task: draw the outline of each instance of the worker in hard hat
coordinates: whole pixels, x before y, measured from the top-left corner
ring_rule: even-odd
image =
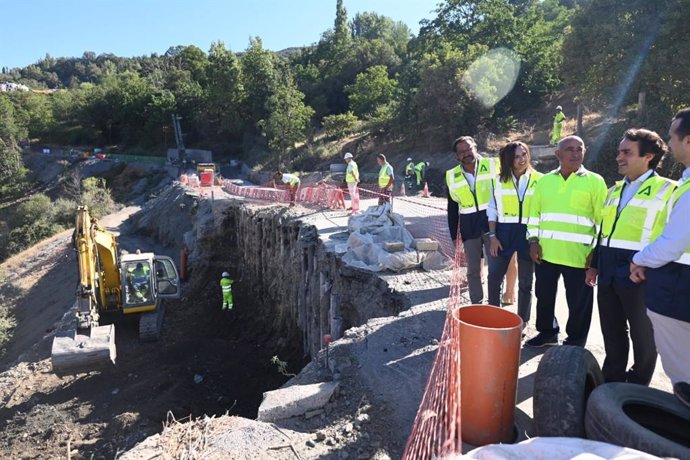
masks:
[[[425,180],[426,171],[430,163],[423,161],[418,163],[414,166],[414,170],[416,178],[417,187],[421,187]]]
[[[344,156],[344,160],[347,164],[345,180],[349,191],[351,203],[351,210],[353,214],[359,211],[359,195],[358,184],[360,180],[357,162],[353,161],[353,155],[348,151]]]
[[[230,278],[230,274],[227,272],[222,272],[222,278],[220,281],[221,290],[222,290],[223,299],[222,310],[230,310],[233,308],[233,304],[232,285],[234,281]]]
[[[276,182],[280,181],[288,186],[287,187],[289,194],[290,207],[295,205],[296,194],[298,189],[300,185],[300,179],[296,175],[280,172],[282,171],[278,171],[274,174],[274,178],[273,182],[274,188],[277,188]]]
[[[563,112],[560,105],[556,107],[556,113],[554,117],[553,126],[551,133],[550,142],[551,145],[556,145],[561,140],[562,134],[562,130],[563,122],[566,117]]]
[[[412,190],[414,184],[414,180],[415,171],[414,169],[415,165],[412,158],[408,157],[406,161],[405,172],[405,183],[408,189]]]

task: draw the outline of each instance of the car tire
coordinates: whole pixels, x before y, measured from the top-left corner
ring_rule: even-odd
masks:
[[[591,392],[605,381],[595,357],[587,350],[581,347],[564,345],[550,348],[543,356],[536,371],[533,396],[533,426],[536,436],[563,437],[585,437],[584,421],[587,401]]]
[[[592,394],[588,401],[585,422],[587,438],[643,451],[661,457],[690,458],[690,409],[677,400],[672,394],[640,385],[625,383],[610,383],[598,387]]]

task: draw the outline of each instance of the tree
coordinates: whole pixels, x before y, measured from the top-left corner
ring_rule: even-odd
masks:
[[[397,89],[397,81],[388,77],[387,67],[380,65],[371,67],[364,72],[357,75],[355,83],[345,88],[349,96],[350,107],[355,114],[360,117],[365,117],[373,115],[379,107],[390,103]]]
[[[269,140],[269,147],[278,154],[278,163],[282,164],[289,150],[294,147],[295,143],[305,139],[310,120],[314,113],[312,108],[304,104],[304,94],[299,91],[290,75],[286,75],[284,84],[278,86],[275,92],[269,99],[267,106],[270,114],[268,118],[259,122]]]
[[[245,101],[247,118],[250,123],[248,129],[252,128],[254,123],[269,117],[270,113],[268,103],[275,90],[276,84],[275,54],[263,48],[261,38],[256,38],[250,38],[250,44],[241,58],[241,80],[246,96]]]
[[[214,139],[241,139],[241,133],[244,127],[243,108],[244,91],[242,85],[241,69],[239,61],[233,53],[226,49],[222,41],[212,44],[209,53],[209,62],[207,68],[207,85],[205,91],[205,102],[206,112],[204,118],[204,133]]]

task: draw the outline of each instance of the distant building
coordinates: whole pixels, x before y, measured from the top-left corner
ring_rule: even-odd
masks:
[[[28,87],[24,85],[11,82],[2,82],[4,83],[0,83],[0,92],[25,91],[29,91]]]

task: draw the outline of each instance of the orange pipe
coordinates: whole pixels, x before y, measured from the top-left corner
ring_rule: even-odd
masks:
[[[181,249],[180,254],[180,278],[181,282],[186,280],[187,270],[187,261],[188,251],[186,246],[185,246]]]
[[[522,321],[518,315],[498,307],[483,305],[472,305],[457,308],[453,313],[453,320],[458,322],[458,328],[460,359],[460,395],[462,428],[462,440],[476,446],[494,443],[511,443],[514,439],[514,419],[518,372],[520,360]]]

